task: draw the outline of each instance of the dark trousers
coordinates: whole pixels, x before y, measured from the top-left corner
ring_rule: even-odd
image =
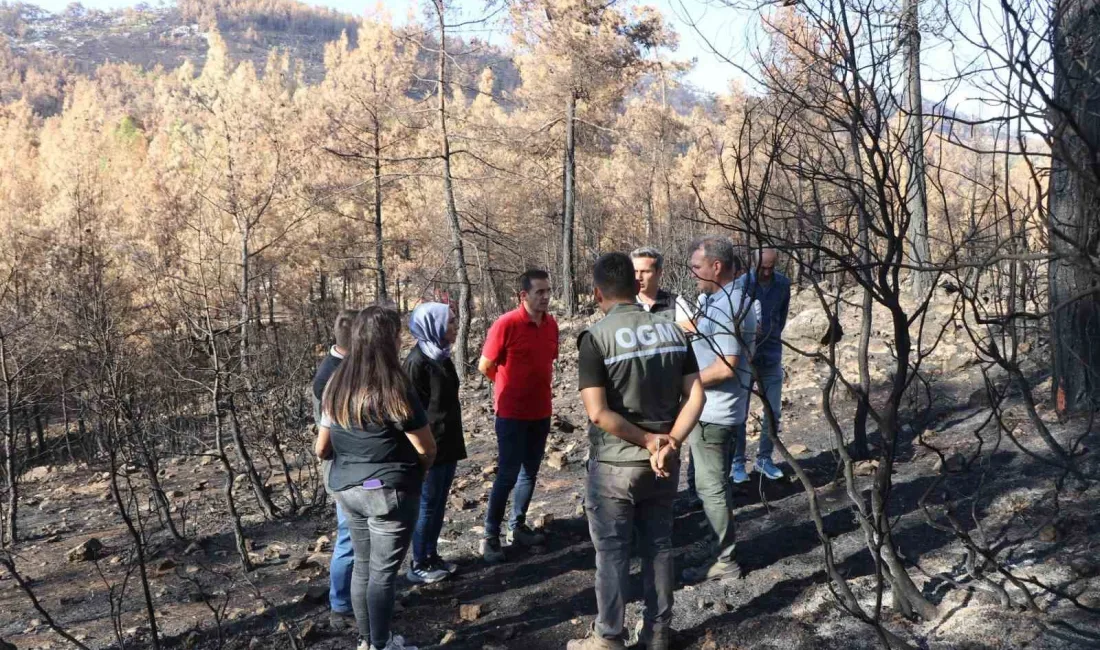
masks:
[[[419,511],[412,542],[413,559],[417,564],[422,563],[436,554],[438,539],[442,529],[445,510],[448,494],[456,473],[457,463],[449,463],[432,466],[426,474],[421,491]]]
[[[673,508],[679,476],[679,468],[675,467],[668,478],[658,478],[649,467],[621,467],[589,460],[585,507],[591,536],[596,552],[596,592],[598,612],[595,624],[595,633],[606,639],[624,639],[624,620],[629,580],[632,533],[636,527],[642,573],[644,604],[643,618],[644,634],[660,633],[669,629],[672,617],[674,578],[672,551]]]
[[[512,491],[512,512],[509,529],[525,524],[527,510],[531,500],[539,468],[543,457],[550,428],[550,419],[524,420],[497,417],[495,422],[498,450],[498,470],[489,498],[485,524],[485,537],[499,537],[508,498]]]
[[[369,639],[373,646],[383,648],[390,640],[397,574],[406,553],[418,513],[420,497],[419,491],[396,490],[388,487],[369,490],[357,486],[335,493],[335,497],[346,516],[354,550],[354,564],[351,589],[352,604],[361,640]]]

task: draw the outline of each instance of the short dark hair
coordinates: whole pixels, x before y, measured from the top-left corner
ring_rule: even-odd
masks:
[[[612,252],[600,256],[595,263],[593,270],[593,276],[594,284],[607,299],[634,299],[636,292],[636,282],[632,259],[624,253]]]
[[[334,336],[336,345],[347,352],[350,346],[352,325],[358,314],[358,310],[344,309],[337,316],[334,323]]]
[[[517,278],[517,293],[522,292],[530,292],[532,288],[534,280],[549,280],[549,272],[539,269],[528,269]]]
[[[641,258],[645,258],[654,260],[654,265],[657,271],[663,270],[663,256],[656,248],[649,246],[644,246],[634,250],[630,255],[631,260]]]
[[[719,261],[726,271],[738,272],[741,267],[740,260],[736,254],[733,243],[727,238],[715,235],[705,235],[694,240],[691,245],[692,252],[702,249],[705,258]]]

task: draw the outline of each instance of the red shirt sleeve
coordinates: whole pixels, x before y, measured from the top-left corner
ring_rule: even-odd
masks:
[[[556,360],[559,358],[560,342],[560,338],[558,326],[556,320],[552,319],[553,329],[554,342],[553,355],[552,359]]]
[[[505,322],[506,315],[495,321],[488,331],[482,353],[482,356],[498,364],[502,359],[504,350],[506,325]]]

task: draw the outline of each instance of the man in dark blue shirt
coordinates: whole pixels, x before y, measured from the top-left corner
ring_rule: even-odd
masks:
[[[346,518],[341,508],[337,503],[337,533],[330,565],[330,626],[339,630],[356,628],[356,623],[352,609],[350,592],[353,567],[353,549]],[[320,407],[322,395],[329,380],[348,352],[351,335],[351,326],[358,311],[345,309],[338,314],[334,326],[335,345],[331,346],[315,375],[311,389],[315,423],[320,427],[321,417]],[[322,472],[325,488],[328,492],[328,482],[331,460],[324,460],[322,464]]]
[[[753,369],[761,384],[760,389],[775,415],[774,428],[765,410],[762,434],[754,466],[755,470],[771,480],[777,480],[783,477],[783,472],[773,463],[772,456],[775,437],[778,433],[781,408],[781,396],[784,373],[782,363],[782,333],[787,321],[790,299],[791,284],[789,279],[776,269],[778,255],[775,249],[763,249],[755,253],[755,267],[747,277],[746,286],[752,299],[759,303],[758,328],[755,340],[755,351],[752,359]],[[740,438],[736,441],[731,470],[731,480],[735,483],[747,482],[749,478],[745,470],[745,440],[743,429]]]

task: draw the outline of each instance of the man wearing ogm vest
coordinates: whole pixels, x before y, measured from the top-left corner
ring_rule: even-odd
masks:
[[[674,580],[672,549],[673,507],[679,476],[678,452],[698,420],[706,400],[694,354],[682,330],[666,318],[647,312],[634,302],[638,287],[631,259],[623,253],[610,253],[598,258],[594,268],[595,298],[606,317],[579,335],[579,390],[591,423],[588,430],[590,448],[585,505],[591,535],[596,552],[596,590],[598,614],[589,637],[568,642],[568,650],[618,650],[625,647],[624,620],[632,536],[635,527],[642,561],[644,608],[638,646],[652,650],[667,650],[670,646]]]

